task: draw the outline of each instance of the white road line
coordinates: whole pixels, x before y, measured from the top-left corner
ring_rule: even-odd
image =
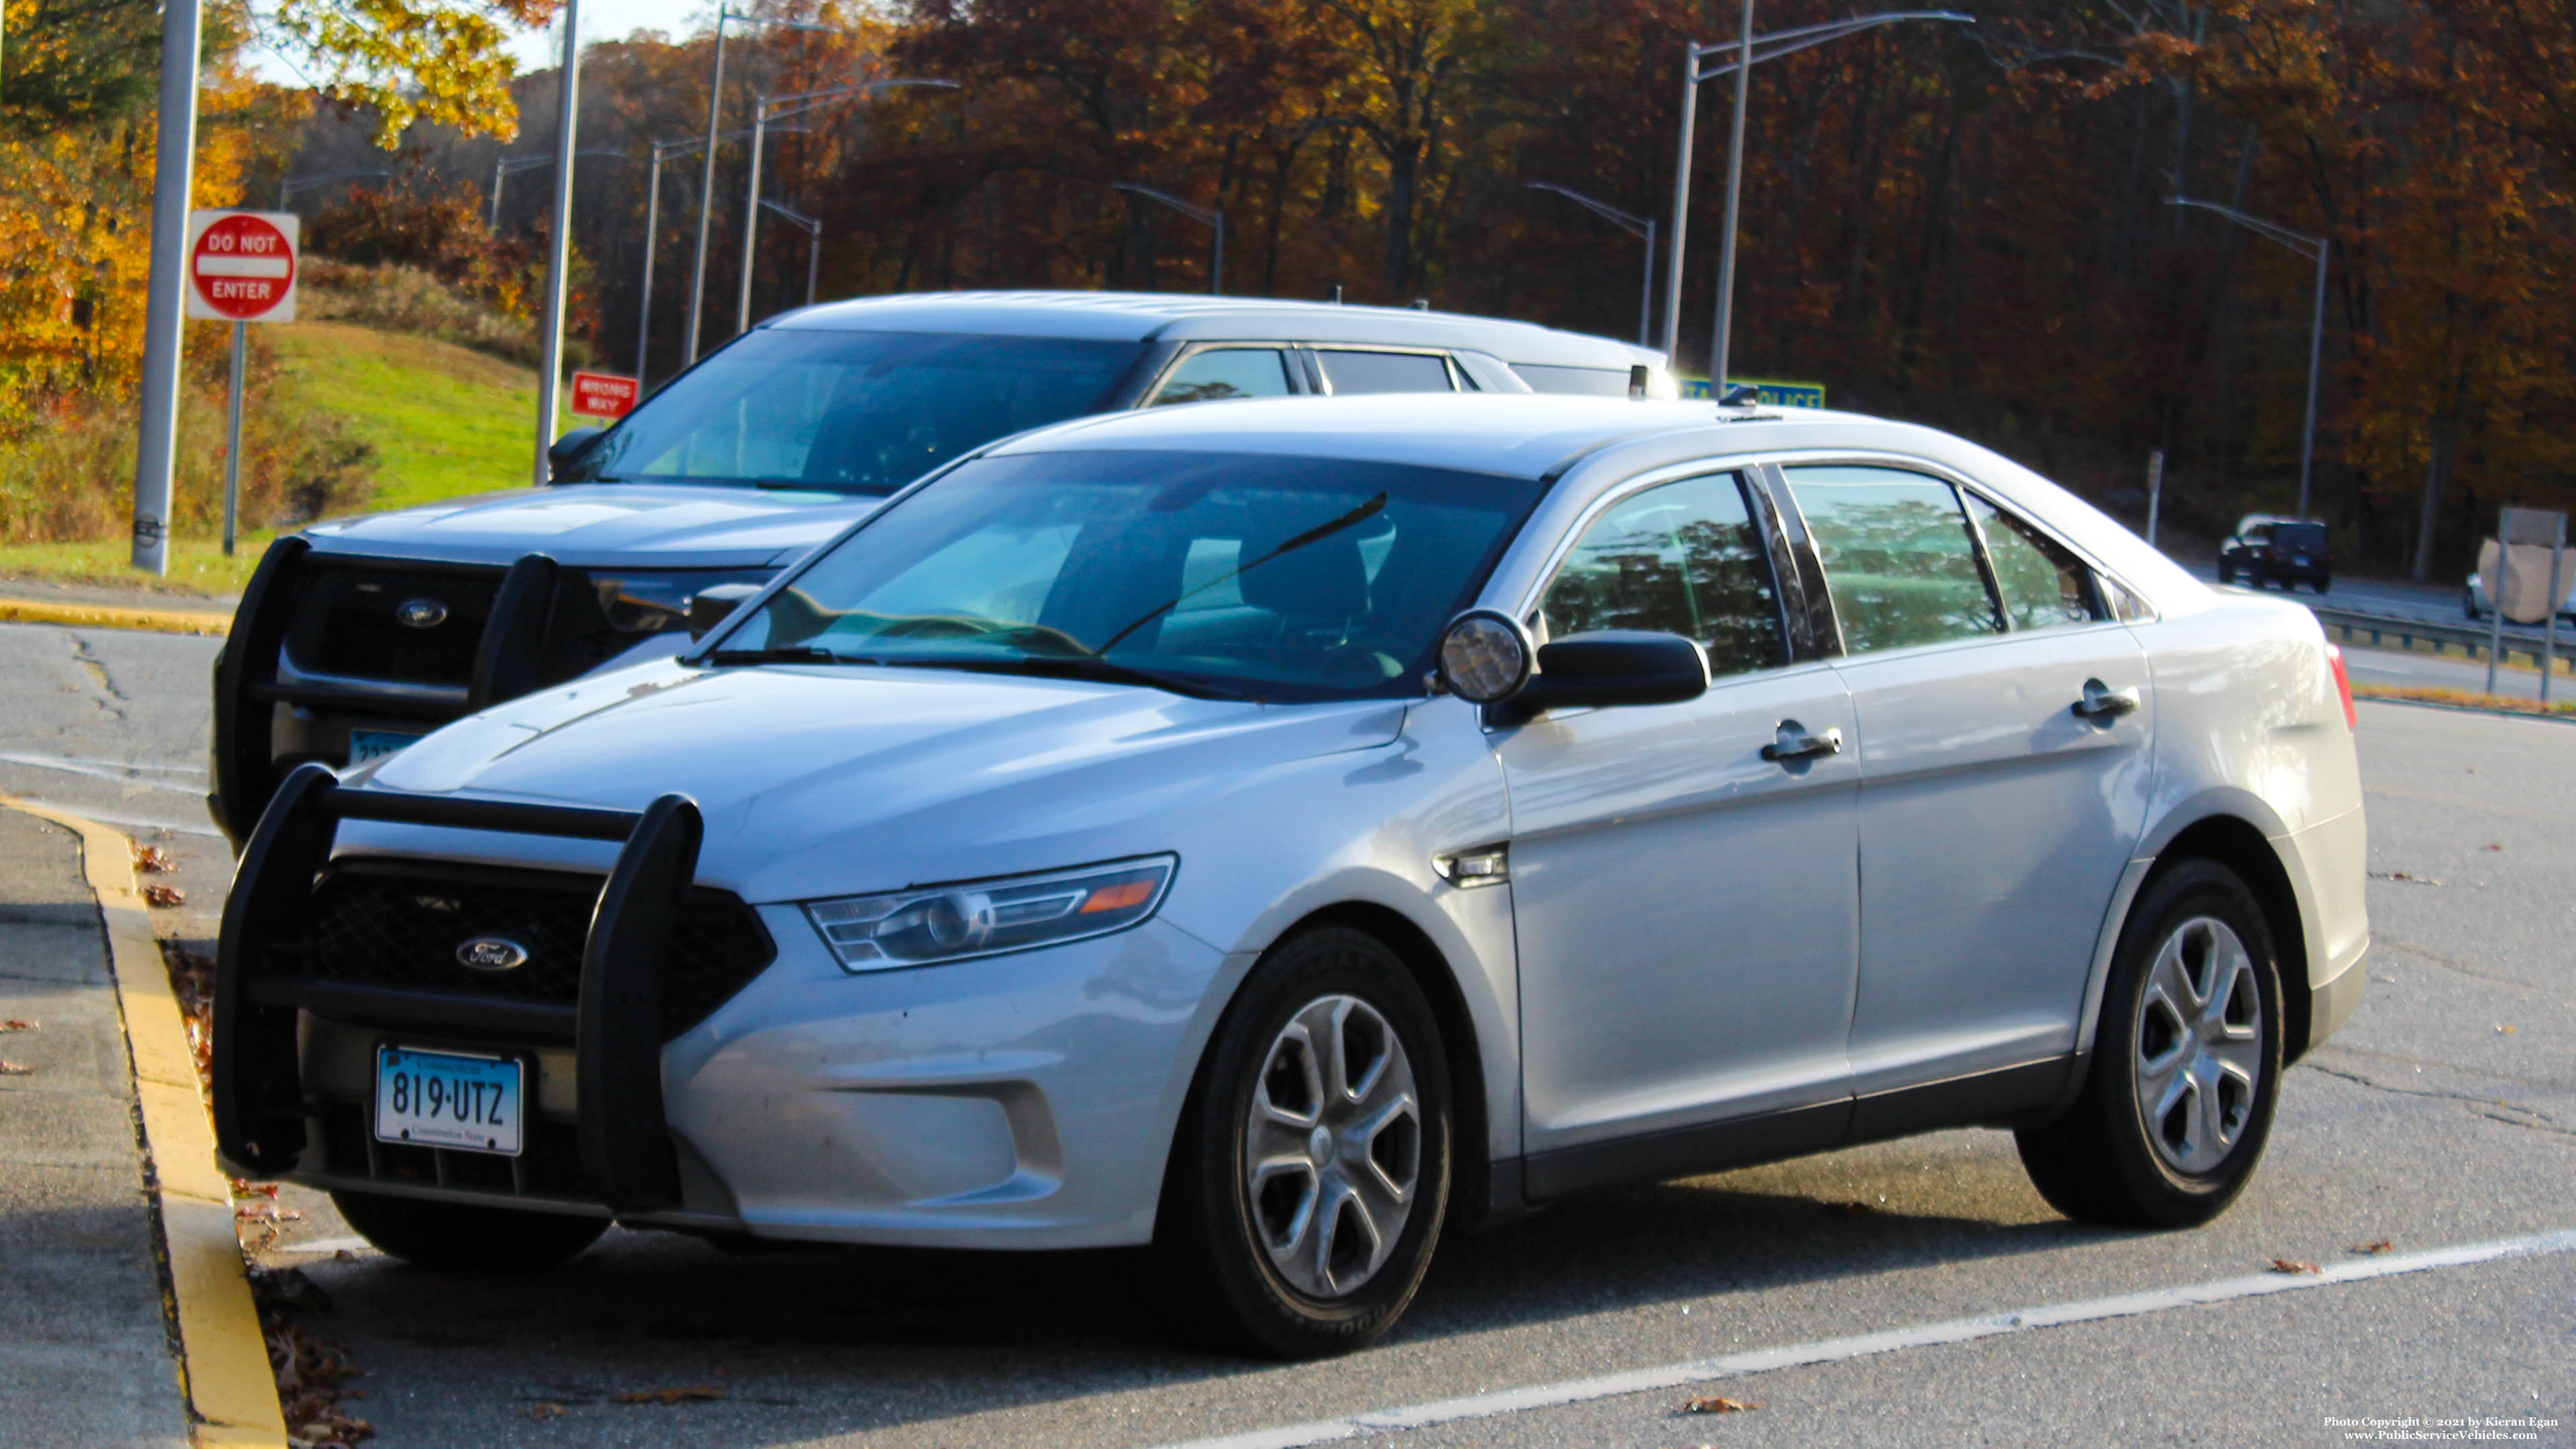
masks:
[[[2109,1297],[2061,1303],[1527,1387],[1171,1445],[1163,1449],[1286,1449],[1591,1401],[1779,1370],[2002,1335],[2493,1261],[2576,1251],[2576,1228],[2413,1253],[2360,1258],[2325,1266],[2317,1274],[2273,1272]]]
[[[91,820],[125,827],[185,834],[222,839],[222,833],[209,823],[180,823],[158,818],[106,811],[85,806],[75,806],[28,796],[18,796],[24,803],[83,816]]]
[[[133,785],[203,796],[203,785],[144,777],[139,771],[203,774],[202,768],[139,764],[20,752],[0,752],[0,762],[79,775]]]

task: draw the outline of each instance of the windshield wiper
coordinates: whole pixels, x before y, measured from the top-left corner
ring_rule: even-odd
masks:
[[[915,658],[873,656],[863,662],[894,667],[952,668],[974,672],[1005,673],[1137,685],[1187,697],[1245,702],[1254,697],[1195,678],[1147,670],[1087,655],[1021,655],[1006,657],[935,656]]]
[[[811,645],[793,645],[770,648],[735,650],[716,650],[703,661],[717,667],[755,665],[773,663],[861,663],[872,662]]]
[[[1205,592],[1273,560],[1355,526],[1383,511],[1388,504],[1388,493],[1381,491],[1349,511],[1292,537],[1274,549],[1190,589],[1140,616],[1113,634],[1099,646],[1095,653],[1104,654],[1138,630],[1200,593]]]

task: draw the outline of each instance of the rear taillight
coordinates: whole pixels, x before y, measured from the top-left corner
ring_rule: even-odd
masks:
[[[2357,730],[2357,712],[2352,691],[2342,653],[2338,646],[2327,644],[2326,652],[2338,691],[2348,728]]]

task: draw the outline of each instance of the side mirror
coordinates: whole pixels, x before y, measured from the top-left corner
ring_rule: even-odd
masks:
[[[702,639],[742,603],[760,592],[762,586],[749,583],[728,583],[712,585],[693,594],[688,601],[688,627],[693,642]]]
[[[584,425],[570,430],[553,441],[548,447],[547,454],[550,474],[566,467],[578,459],[607,429],[593,425]]]
[[[1682,702],[1702,695],[1709,685],[1706,655],[1696,642],[1671,634],[1647,631],[1599,631],[1575,635],[1535,648],[1525,625],[1495,610],[1473,610],[1456,617],[1441,638],[1439,675],[1445,686],[1464,700],[1493,709],[1505,719],[1516,723],[1550,707],[1602,707]]]

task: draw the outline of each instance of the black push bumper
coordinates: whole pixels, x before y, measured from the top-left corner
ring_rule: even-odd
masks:
[[[544,685],[548,625],[555,606],[559,568],[543,554],[521,556],[500,578],[461,699],[326,680],[282,681],[279,659],[301,602],[303,576],[320,561],[337,570],[378,570],[408,574],[492,575],[491,567],[339,553],[318,555],[303,536],[286,536],[273,542],[245,589],[214,675],[211,816],[237,845],[250,833],[284,774],[278,763],[272,722],[279,704],[418,722],[425,731]]]
[[[245,847],[223,919],[213,1006],[212,1089],[218,1152],[236,1170],[272,1175],[294,1169],[305,1148],[308,1110],[299,1060],[298,1011],[384,1024],[480,1029],[515,1035],[568,1032],[575,1044],[579,1156],[587,1191],[617,1213],[643,1213],[679,1206],[679,1175],[661,1096],[662,996],[675,926],[691,890],[704,827],[696,804],[683,795],[663,795],[640,812],[419,796],[342,787],[327,767],[305,763],[280,783]],[[344,818],[611,841],[622,845],[601,890],[581,957],[577,1005],[570,1009],[307,979],[294,967],[314,936],[314,885]]]

